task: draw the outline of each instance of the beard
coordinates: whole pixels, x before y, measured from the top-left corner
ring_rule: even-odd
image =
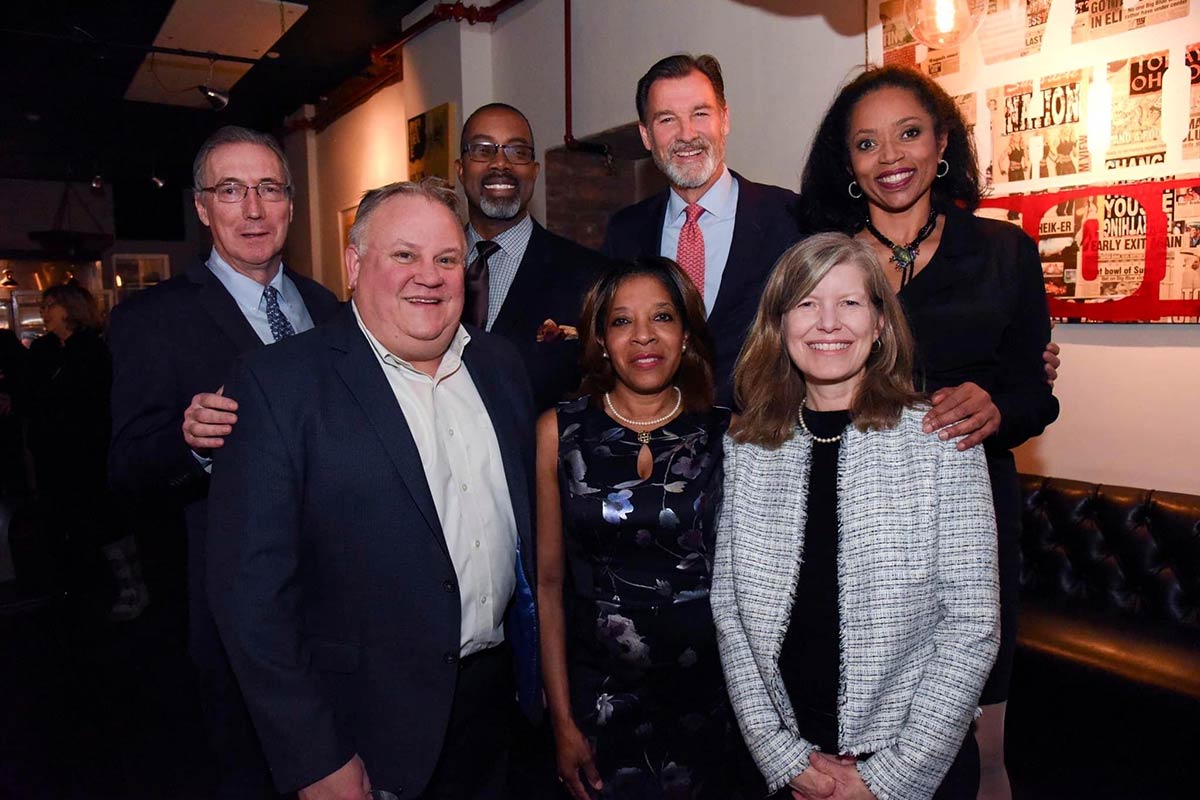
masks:
[[[517,216],[521,209],[522,202],[521,193],[522,188],[520,179],[512,173],[490,172],[480,179],[478,205],[483,214],[490,219],[501,220],[508,220]],[[484,187],[486,183],[499,182],[511,183],[515,187],[515,191],[511,198],[496,199],[488,196]]]
[[[723,147],[715,147],[703,137],[697,137],[691,141],[671,143],[665,154],[656,149],[652,153],[655,164],[668,178],[672,186],[684,189],[699,188],[709,181],[716,169],[723,159]],[[671,155],[680,150],[702,149],[704,156],[701,162],[684,165],[680,165],[671,160]]]
[[[485,216],[491,219],[502,220],[508,220],[514,218],[520,212],[521,200],[519,196],[504,200],[496,200],[480,195],[479,207]]]

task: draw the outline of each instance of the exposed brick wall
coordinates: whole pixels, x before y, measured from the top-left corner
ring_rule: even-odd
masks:
[[[581,140],[589,144],[607,145],[608,155],[581,149],[572,149],[562,146],[547,151],[545,155],[546,225],[549,230],[594,249],[601,248],[609,217],[616,211],[666,188],[666,178],[658,171],[641,142],[636,123],[630,123]]]

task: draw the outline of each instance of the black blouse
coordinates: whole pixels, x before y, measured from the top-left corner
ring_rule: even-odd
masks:
[[[780,673],[795,712],[800,735],[827,753],[838,753],[837,696],[840,673],[840,620],[838,603],[837,549],[838,539],[837,499],[837,473],[839,442],[825,443],[813,442],[806,507],[806,519],[801,567],[789,625],[779,656]],[[818,437],[826,438],[840,434],[850,422],[849,411],[816,412],[804,409],[806,426]],[[809,435],[798,430],[796,436]]]
[[[1008,450],[1041,433],[1058,415],[1059,405],[1045,379],[1042,354],[1050,338],[1049,318],[1040,261],[1035,243],[1024,232],[1009,223],[977,217],[954,207],[944,209],[946,216],[941,242],[931,261],[898,293],[917,343],[916,383],[918,390],[929,392],[970,381],[988,391],[1001,414],[1000,429],[984,443],[989,452]]]

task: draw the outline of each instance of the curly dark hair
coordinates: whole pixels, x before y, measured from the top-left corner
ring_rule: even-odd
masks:
[[[936,136],[946,135],[947,144],[943,157],[949,164],[948,174],[935,180],[933,187],[934,203],[943,207],[952,203],[973,212],[980,203],[981,194],[976,152],[959,109],[950,95],[932,79],[915,70],[900,65],[868,69],[846,84],[834,100],[819,127],[803,172],[798,214],[802,229],[807,233],[834,230],[850,234],[861,230],[867,215],[866,197],[852,198],[848,193],[848,184],[853,178],[850,165],[849,122],[853,109],[865,95],[880,89],[892,87],[909,90],[932,117]]]
[[[682,355],[673,383],[680,389],[684,410],[698,412],[706,411],[712,407],[714,394],[713,361],[714,344],[706,321],[702,296],[674,261],[665,257],[647,256],[628,262],[617,262],[598,278],[585,297],[580,319],[579,332],[582,346],[581,363],[583,375],[579,395],[591,394],[594,402],[598,404],[603,393],[613,389],[618,379],[610,361],[604,355],[603,339],[614,297],[621,284],[631,278],[645,276],[657,280],[666,290],[681,320],[688,345]]]

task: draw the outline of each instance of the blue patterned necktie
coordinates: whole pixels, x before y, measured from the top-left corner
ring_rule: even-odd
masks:
[[[275,342],[295,334],[295,330],[280,308],[278,300],[278,290],[274,287],[268,285],[264,290],[264,297],[266,301],[266,311],[268,323]]]

